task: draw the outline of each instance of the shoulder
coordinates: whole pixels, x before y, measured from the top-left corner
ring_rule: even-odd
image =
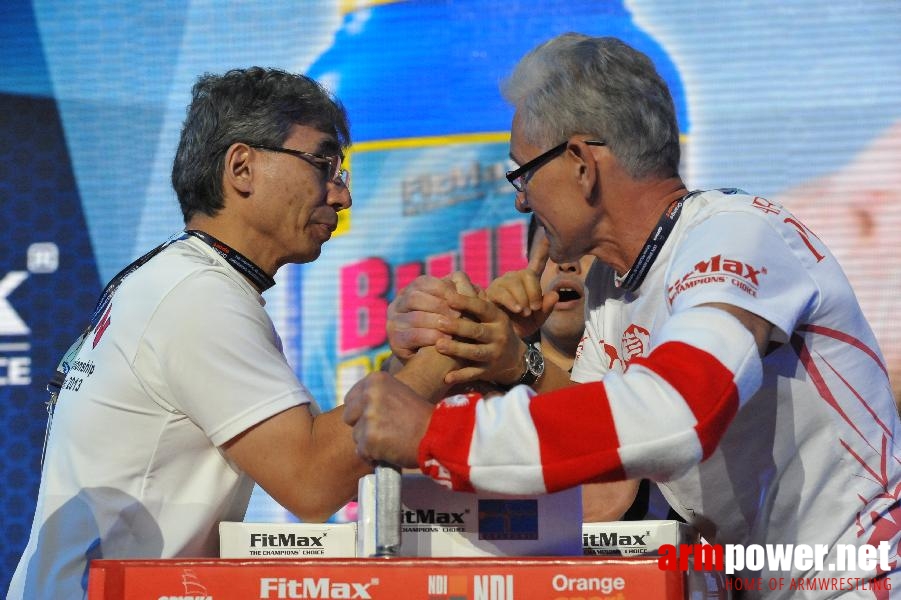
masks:
[[[735,248],[767,260],[798,262],[807,269],[812,268],[831,255],[827,247],[794,215],[780,203],[739,190],[727,189],[706,191],[699,194],[687,203],[683,221],[680,225],[677,245],[682,246],[685,241],[728,252]]]
[[[200,299],[211,297],[219,301],[236,300],[262,305],[260,294],[235,270],[211,252],[202,247],[194,240],[179,240],[141,269],[145,285],[157,285],[170,300],[184,297]]]
[[[699,195],[697,204],[690,206],[665,273],[665,302],[675,312],[703,304],[729,304],[772,323],[786,338],[800,319],[808,319],[822,300],[822,282],[837,274],[832,267],[819,262],[829,253],[783,206],[760,197],[741,193],[727,194],[714,190]]]
[[[250,284],[232,268],[190,244],[179,240],[123,282],[121,300],[129,312],[138,318],[145,317],[155,330],[171,330],[187,333],[224,335],[228,330],[242,323],[252,323],[271,329],[271,322],[264,308],[262,298]],[[114,304],[119,304],[120,298],[114,298]]]
[[[743,214],[764,220],[781,221],[780,217],[788,211],[779,203],[744,191],[736,188],[721,188],[710,190],[692,192],[683,209],[682,224],[690,226],[719,215],[728,214]]]

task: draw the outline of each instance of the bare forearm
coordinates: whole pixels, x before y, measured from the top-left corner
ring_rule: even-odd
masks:
[[[357,455],[351,428],[343,422],[343,406],[313,418],[307,406],[301,405],[283,411],[247,430],[225,444],[224,449],[230,458],[283,506],[304,521],[323,521],[355,496],[359,477],[371,471],[371,465]]]
[[[372,471],[372,464],[362,459],[357,455],[352,436],[352,429],[342,421],[343,406],[315,417],[313,424],[309,460],[303,484],[296,482],[297,494],[302,497],[298,499],[306,515],[297,514],[306,521],[325,521],[338,509],[356,496],[359,478]]]
[[[444,380],[447,373],[457,367],[458,363],[454,359],[437,352],[434,347],[427,347],[421,349],[398,370],[394,373],[394,377],[412,389],[423,398],[432,401],[441,399],[449,387]]]
[[[570,373],[550,361],[545,361],[545,370],[543,374],[532,387],[539,393],[545,393],[566,387],[571,386],[576,384],[570,378]]]
[[[638,490],[639,480],[627,480],[618,482],[602,483],[588,483],[582,485],[583,511],[583,521],[588,522],[602,522],[620,520],[634,501]]]

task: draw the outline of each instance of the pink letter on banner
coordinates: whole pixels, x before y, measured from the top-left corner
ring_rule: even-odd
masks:
[[[418,262],[411,262],[397,266],[394,273],[395,289],[395,295],[399,292],[416,278],[422,274],[422,264]]]
[[[491,244],[491,231],[486,228],[462,233],[461,239],[461,270],[467,274],[473,283],[483,288],[487,287],[491,280],[491,262],[492,257]]]
[[[339,352],[344,354],[379,346],[386,342],[386,319],[388,302],[385,297],[390,283],[388,263],[378,258],[369,258],[343,267],[340,274],[339,313]]]
[[[523,269],[527,264],[527,257],[525,252],[527,225],[522,219],[500,225],[497,229],[496,262],[497,270],[493,276],[497,277],[507,272]]]
[[[431,276],[438,278],[444,277],[451,274],[455,270],[456,266],[455,253],[453,251],[449,252],[427,256],[425,260],[426,264],[426,273]]]

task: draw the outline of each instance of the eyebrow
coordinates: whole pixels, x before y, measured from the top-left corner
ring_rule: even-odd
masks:
[[[327,138],[322,140],[317,147],[317,152],[326,155],[339,155],[343,158],[343,153],[340,144],[334,138]]]

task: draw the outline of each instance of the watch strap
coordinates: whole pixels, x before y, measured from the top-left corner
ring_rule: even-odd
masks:
[[[544,359],[539,347],[533,343],[528,343],[524,357],[524,372],[517,381],[515,385],[526,385],[530,386],[534,385],[544,372]]]

